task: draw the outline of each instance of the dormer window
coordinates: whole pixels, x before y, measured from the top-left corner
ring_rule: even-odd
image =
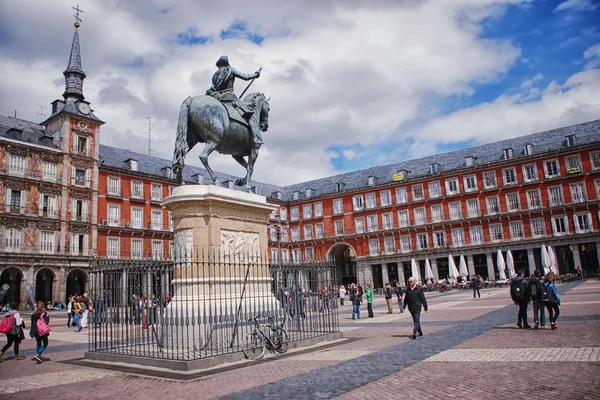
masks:
[[[7,131],[6,136],[17,140],[22,140],[22,130],[12,128]]]
[[[171,167],[163,167],[161,170],[166,177],[169,178],[174,178],[174,175]],[[137,169],[137,160],[136,162],[136,171]]]
[[[230,189],[234,189],[235,187],[235,182],[231,180],[227,181],[227,187]]]
[[[512,148],[508,148],[503,150],[503,156],[505,160],[509,160],[513,158],[513,150]]]
[[[293,200],[298,200],[299,198],[299,193],[298,191],[294,191],[293,194]]]
[[[433,174],[438,174],[440,170],[440,164],[436,163],[432,163],[434,164],[430,164],[430,173]]]
[[[197,183],[200,184],[204,184],[204,176],[201,174],[196,174]]]
[[[474,156],[466,156],[465,159],[465,166],[470,167],[468,166],[473,166],[474,162]]]
[[[336,183],[336,192],[341,192],[343,191],[345,187],[345,183],[341,182],[337,182],[339,183]]]
[[[129,159],[128,161],[129,167],[131,171],[138,171],[138,161],[134,159]]]
[[[310,189],[306,189],[305,194],[306,198],[308,198],[312,197],[314,190],[309,188]]]
[[[368,185],[371,186],[375,185],[375,177],[373,176],[369,176],[368,179]]]
[[[528,144],[524,145],[524,154],[525,156],[529,156],[533,154],[533,145],[531,144]]]
[[[577,144],[576,143],[575,135],[568,135],[567,137],[566,135],[566,140],[565,142],[567,147],[573,147]]]
[[[275,191],[277,192],[273,192],[271,197],[275,198],[279,200],[283,199],[282,198],[282,193],[279,191]]]

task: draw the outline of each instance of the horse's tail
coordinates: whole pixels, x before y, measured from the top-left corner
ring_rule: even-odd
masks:
[[[179,175],[183,169],[185,157],[189,151],[189,147],[187,139],[188,129],[188,117],[190,105],[192,101],[192,97],[187,97],[184,101],[181,106],[178,121],[177,131],[172,168],[175,173],[179,176]],[[180,185],[182,182],[179,182]]]

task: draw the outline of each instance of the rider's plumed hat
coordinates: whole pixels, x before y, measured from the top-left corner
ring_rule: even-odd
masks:
[[[218,67],[223,66],[228,66],[229,64],[228,56],[221,56],[216,63],[217,68]]]

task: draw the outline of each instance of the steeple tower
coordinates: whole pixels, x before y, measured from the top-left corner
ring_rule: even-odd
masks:
[[[84,100],[83,87],[83,82],[87,74],[82,70],[78,28],[80,27],[80,22],[79,13],[83,11],[77,6],[75,15],[76,21],[74,24],[75,30],[67,69],[62,73],[65,77],[65,91],[63,94],[64,99],[73,98],[77,100]]]

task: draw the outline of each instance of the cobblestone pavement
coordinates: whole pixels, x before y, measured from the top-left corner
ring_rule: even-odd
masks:
[[[562,302],[558,330],[525,330],[516,328],[517,307],[511,304],[507,288],[485,289],[480,299],[473,299],[471,291],[426,294],[431,310],[421,317],[425,336],[411,341],[412,323],[409,313],[400,314],[395,304],[394,314],[388,314],[383,297],[375,297],[375,318],[366,318],[366,306],[361,320],[351,321],[351,308],[347,305],[340,308],[340,326],[345,338],[353,339],[325,349],[299,353],[209,375],[192,381],[182,382],[80,367],[57,362],[82,357],[87,347],[87,334],[75,332],[63,326],[66,320],[62,314],[51,314],[53,331],[46,355],[53,360],[39,365],[31,360],[35,341],[28,339],[22,345],[21,353],[27,360],[13,361],[10,349],[0,365],[0,397],[14,399],[47,399],[81,395],[82,389],[90,399],[112,399],[117,397],[186,399],[224,398],[231,399],[278,398],[311,398],[373,399],[402,398],[417,399],[467,397],[477,399],[516,398],[597,399],[600,386],[600,280],[589,280],[582,283],[570,283],[559,286]]]

